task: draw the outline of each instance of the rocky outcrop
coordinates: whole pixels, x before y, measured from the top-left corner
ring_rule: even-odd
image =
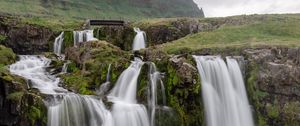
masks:
[[[49,51],[49,41],[53,35],[54,34],[50,29],[43,27],[35,25],[27,24],[23,22],[19,19],[10,17],[0,17],[0,34],[6,38],[1,42],[6,46],[12,48],[16,53],[21,54],[36,54],[42,52]]]
[[[263,49],[251,49],[245,50],[245,53],[248,58],[249,62],[248,71],[248,86],[249,96],[252,100],[253,104],[256,109],[257,114],[259,118],[259,124],[262,124],[276,126],[288,125],[295,126],[300,124],[300,102],[299,104],[300,96],[300,66],[299,62],[300,50],[299,48],[265,48]]]
[[[112,69],[111,82],[115,83],[118,77],[128,65],[130,62],[130,57],[129,53],[124,51],[117,47],[111,44],[104,41],[93,41],[89,42],[82,43],[77,47],[70,47],[65,50],[66,58],[72,62],[68,66],[68,72],[71,73],[61,76],[64,82],[64,87],[74,92],[77,92],[81,94],[95,94],[96,89],[102,84],[106,82],[107,69],[110,63]]]

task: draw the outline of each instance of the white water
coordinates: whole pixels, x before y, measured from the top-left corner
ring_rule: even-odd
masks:
[[[111,84],[110,80],[111,68],[111,64],[109,64],[108,71],[106,77],[106,82],[102,84],[101,85],[99,88],[98,90],[97,88],[97,95],[103,97],[107,91],[108,91],[110,87],[110,82]]]
[[[228,67],[225,63],[224,60],[217,56],[194,56],[195,60],[196,60],[198,69],[201,77],[202,85],[202,94],[204,102],[206,122],[208,126],[254,126],[251,112],[246,93],[242,76],[239,66],[235,59],[227,58]]]
[[[53,45],[54,51],[53,51],[56,55],[60,56],[62,51],[62,46],[64,39],[64,32],[62,32],[59,36],[55,38],[54,47]]]
[[[145,42],[146,38],[146,34],[143,30],[142,32],[139,28],[134,28],[134,30],[136,33],[136,35],[134,39],[133,46],[132,45],[133,49],[133,50],[137,50],[144,49],[146,46]]]
[[[167,106],[166,105],[166,100],[165,89],[163,83],[161,79],[161,73],[157,71],[155,64],[151,62],[149,65],[150,65],[149,75],[150,81],[148,85],[148,102],[150,117],[150,122],[151,126],[155,126],[155,118],[156,110],[158,106],[158,96],[159,94],[162,98],[163,107]],[[159,88],[161,92],[156,91],[158,90]]]
[[[136,95],[138,82],[137,82],[140,71],[144,63],[140,59],[136,58],[135,59],[131,64],[120,76],[117,81],[117,82],[109,95],[108,94],[108,99],[114,103],[112,109],[112,114],[114,118],[116,126],[149,126],[149,120],[148,116],[147,111],[144,105],[138,104],[137,103]]]
[[[17,63],[11,65],[10,68],[11,73],[21,76],[28,80],[33,88],[37,88],[42,93],[50,95],[54,97],[54,101],[51,101],[52,106],[49,106],[48,111],[48,125],[51,126],[113,126],[113,120],[111,115],[109,111],[105,107],[102,101],[96,99],[91,96],[84,96],[73,94],[62,88],[58,86],[60,79],[52,75],[48,74],[45,69],[50,63],[52,61],[42,56],[20,56],[20,61],[16,62]],[[60,100],[58,97],[62,97],[62,101],[56,102]]]
[[[60,104],[55,106],[50,107],[48,111],[48,126],[113,126],[113,120],[110,112],[107,110],[102,102],[96,99],[91,96],[82,96],[74,94],[69,94],[64,97],[64,98]]]
[[[95,38],[94,37],[93,30],[85,30],[83,31],[73,31],[74,42],[74,46],[76,46],[80,43],[88,41],[98,40]]]
[[[70,64],[70,61],[66,61],[68,62],[65,62],[62,68],[61,74],[62,73],[64,73],[62,74],[67,73],[68,69],[68,65]]]
[[[27,79],[30,83],[31,87],[39,89],[40,92],[46,94],[57,94],[57,92],[66,92],[66,90],[58,86],[60,79],[47,73],[45,69],[45,67],[48,67],[51,61],[51,60],[48,59],[42,56],[30,56],[22,55],[18,57],[20,57],[20,61],[16,62],[16,63],[11,65],[10,68],[11,73],[18,75]]]

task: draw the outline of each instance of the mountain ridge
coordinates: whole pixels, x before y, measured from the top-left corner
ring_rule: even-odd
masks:
[[[54,17],[72,18],[79,19],[96,18],[100,19],[107,18],[132,19],[149,18],[182,17],[203,17],[204,15],[202,10],[191,0],[181,1],[183,0],[163,0],[165,1],[157,0],[87,0],[83,1],[79,0],[32,0],[28,1],[20,0],[12,0],[8,1],[0,1],[0,12],[8,14],[26,16],[49,17]]]

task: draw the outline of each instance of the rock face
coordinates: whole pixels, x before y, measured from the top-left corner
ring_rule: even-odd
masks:
[[[248,83],[249,97],[252,98],[253,105],[257,108],[257,114],[260,118],[261,124],[266,124],[274,126],[278,126],[287,125],[295,126],[300,124],[300,66],[299,62],[300,50],[299,48],[267,48],[263,49],[251,49],[245,50],[245,53],[248,58],[249,62],[248,71]]]
[[[23,23],[18,19],[9,17],[0,17],[0,34],[6,37],[2,42],[5,46],[12,48],[16,53],[21,54],[36,54],[42,52],[48,51],[49,49],[49,41],[51,37],[54,33],[50,30],[47,28],[34,25],[31,25]]]

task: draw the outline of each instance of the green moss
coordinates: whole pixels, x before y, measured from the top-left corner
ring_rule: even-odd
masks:
[[[285,126],[299,126],[300,124],[298,119],[300,111],[300,102],[298,101],[294,102],[289,102],[285,104],[283,109],[284,115],[285,120],[286,118]]]
[[[0,64],[8,65],[13,63],[14,62],[15,62],[17,56],[16,55],[12,50],[12,49],[6,47],[2,45],[0,45]]]
[[[267,104],[266,107],[266,109],[268,117],[275,119],[279,118],[280,110],[280,108],[276,103],[272,105],[271,104]]]
[[[267,124],[266,117],[265,117],[266,115],[259,110],[264,110],[264,106],[261,101],[264,100],[265,97],[268,96],[268,93],[261,91],[258,88],[257,83],[256,83],[259,71],[259,65],[255,63],[251,63],[253,64],[249,64],[248,69],[249,72],[247,74],[247,81],[246,85],[249,98],[249,99],[255,110],[256,117],[256,121],[257,125],[262,126],[266,126]],[[276,111],[271,108],[270,111],[270,115],[275,116],[277,116],[278,112],[277,114]]]
[[[4,35],[0,34],[0,43],[5,40],[6,40],[7,37]]]
[[[18,102],[21,100],[24,95],[24,92],[13,92],[15,93],[8,94],[7,99],[12,100]]]
[[[29,113],[26,113],[29,115],[27,115],[29,119],[31,122],[31,124],[35,124],[36,119],[41,118],[41,111],[37,108],[33,106],[31,106],[29,110]]]
[[[24,97],[26,98],[22,99],[22,109],[23,111],[22,116],[29,122],[31,126],[40,125],[46,125],[47,123],[47,109],[41,97],[36,94],[32,93],[27,93]]]
[[[95,94],[94,92],[88,89],[89,88],[91,84],[91,80],[88,80],[90,79],[79,74],[78,75],[74,74],[70,76],[64,76],[63,78],[65,86],[67,86],[68,89],[74,89],[72,90],[76,91],[81,94],[87,95],[91,95]]]

